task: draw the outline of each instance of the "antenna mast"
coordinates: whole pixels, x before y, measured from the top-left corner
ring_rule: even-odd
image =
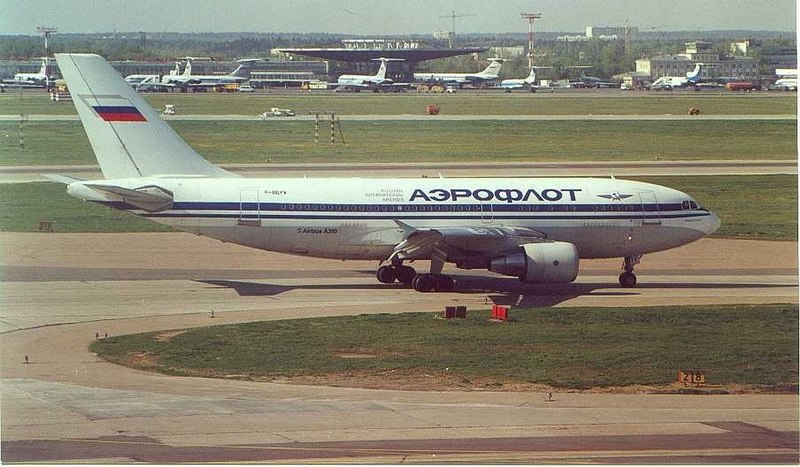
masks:
[[[456,32],[455,25],[456,18],[465,17],[476,16],[471,14],[456,14],[454,9],[450,15],[440,15],[441,18],[452,18],[452,25],[451,34],[449,40],[449,48],[453,48],[455,41]]]
[[[528,43],[528,50],[529,68],[533,66],[535,60],[534,51],[534,21],[542,17],[541,13],[521,13],[521,18],[529,22]]]

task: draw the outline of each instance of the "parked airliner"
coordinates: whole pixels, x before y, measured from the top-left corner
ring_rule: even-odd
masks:
[[[504,60],[499,58],[490,58],[490,63],[483,71],[476,73],[450,73],[422,72],[414,73],[414,80],[418,82],[440,82],[456,84],[460,86],[464,84],[479,84],[491,81],[497,80]]]
[[[498,87],[510,92],[514,89],[528,88],[532,93],[539,87],[535,84],[536,80],[536,66],[531,66],[529,74],[526,78],[520,79],[505,79],[501,81]]]
[[[187,62],[183,73],[180,73],[180,63],[176,61],[176,67],[169,74],[162,77],[162,84],[183,87],[191,86],[194,87],[210,87],[225,84],[238,83],[242,83],[250,79],[251,69],[251,63],[260,61],[262,59],[243,59],[237,60],[240,64],[235,70],[226,75],[196,75],[192,74],[192,61],[199,59],[192,57],[185,57]]]
[[[650,85],[650,89],[655,90],[671,90],[677,88],[682,88],[700,83],[702,71],[705,64],[703,63],[697,63],[692,71],[685,74],[685,76],[662,76]]]
[[[2,81],[5,83],[12,86],[23,87],[46,87],[51,78],[47,74],[48,59],[42,56],[40,69],[38,72],[34,73],[21,72],[14,75],[13,79]]]
[[[707,236],[719,226],[719,219],[684,192],[657,185],[616,179],[576,178],[275,179],[242,178],[213,165],[189,147],[101,56],[86,54],[55,54],[105,179],[89,181],[54,175],[53,179],[68,183],[67,192],[77,198],[125,210],[178,229],[255,248],[293,254],[338,259],[379,260],[385,263],[377,269],[377,279],[382,283],[401,282],[421,292],[453,290],[455,280],[441,272],[447,262],[464,269],[484,269],[532,283],[569,283],[577,277],[580,258],[625,258],[620,283],[627,288],[636,284],[634,268],[643,254],[674,248]],[[430,259],[430,271],[418,274],[407,262]]]
[[[351,88],[355,90],[368,89],[379,90],[381,87],[393,85],[394,81],[386,76],[388,62],[393,61],[403,61],[403,59],[397,59],[381,57],[373,60],[381,62],[379,69],[375,75],[343,74],[337,78],[337,82],[332,84],[341,88]]]

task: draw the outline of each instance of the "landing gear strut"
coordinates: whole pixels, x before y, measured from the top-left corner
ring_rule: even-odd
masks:
[[[630,288],[635,286],[637,282],[636,276],[634,273],[634,269],[635,265],[639,264],[641,259],[642,255],[635,256],[630,256],[624,258],[623,266],[624,272],[620,274],[619,278],[619,282],[622,287],[626,288]]]
[[[407,266],[403,266],[401,263],[396,265],[386,265],[379,267],[376,273],[376,276],[379,282],[388,284],[397,281],[407,285],[412,285],[412,282],[417,275],[416,271],[413,267]]]
[[[444,292],[453,290],[455,283],[451,276],[439,274],[438,275],[430,274],[417,274],[414,278],[411,285],[416,291],[425,293],[435,291]]]
[[[379,282],[387,284],[393,283],[396,281],[412,287],[417,291],[425,293],[434,291],[443,292],[453,290],[455,283],[452,277],[440,273],[444,262],[440,257],[434,256],[432,260],[431,272],[418,274],[414,268],[409,266],[404,266],[401,261],[395,257],[391,259],[391,264],[380,266],[376,272],[376,276]]]

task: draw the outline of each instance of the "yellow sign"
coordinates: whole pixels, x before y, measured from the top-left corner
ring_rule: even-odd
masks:
[[[677,382],[686,385],[694,384],[698,386],[705,384],[705,376],[702,371],[692,370],[678,370]]]

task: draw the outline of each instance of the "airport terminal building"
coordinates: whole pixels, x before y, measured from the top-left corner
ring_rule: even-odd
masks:
[[[751,57],[735,56],[724,56],[712,50],[713,43],[702,41],[686,43],[685,53],[673,55],[662,55],[647,59],[636,60],[636,74],[647,76],[653,81],[664,76],[683,76],[694,69],[695,65],[699,63],[705,64],[702,78],[709,78],[733,77],[746,80],[755,80],[759,76],[757,60]]]

